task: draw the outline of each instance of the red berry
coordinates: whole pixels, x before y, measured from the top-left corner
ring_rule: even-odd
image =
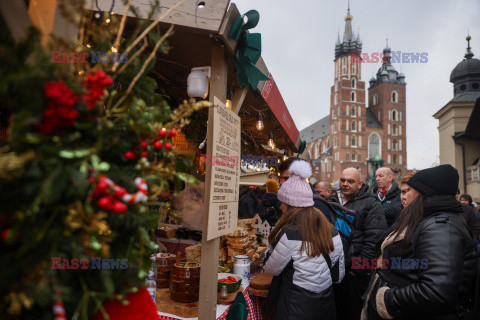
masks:
[[[162,138],[165,138],[167,134],[166,130],[167,129],[163,128],[162,129],[158,131],[158,135]]]
[[[142,148],[145,149],[147,148],[148,144],[145,140],[142,140],[140,145],[141,145]]]
[[[175,137],[177,135],[177,131],[174,129],[173,128],[170,132],[170,136],[173,137]]]
[[[91,183],[95,183],[96,181],[97,180],[93,177],[89,177],[88,179]]]
[[[124,153],[124,156],[126,160],[131,160],[135,159],[135,155],[132,151],[128,151]]]
[[[115,191],[114,195],[117,197],[121,197],[125,195],[127,193],[125,189],[123,188],[119,188],[116,190]]]
[[[103,196],[105,197],[101,197],[97,202],[98,206],[102,209],[107,210],[111,210],[112,206],[112,203],[109,197]]]
[[[148,153],[147,151],[143,151],[141,154],[141,155],[143,158],[147,158],[149,154]]]
[[[105,192],[109,187],[109,185],[107,181],[103,180],[99,181],[97,185],[97,189],[101,192]]]
[[[163,146],[163,144],[159,141],[155,141],[153,144],[153,145],[156,150],[160,150]]]
[[[113,204],[113,211],[118,214],[124,214],[127,210],[127,206],[123,202],[117,201]]]
[[[5,229],[7,230],[2,230],[1,233],[1,237],[4,242],[8,237],[10,233],[11,230],[9,229]]]
[[[166,150],[171,150],[172,148],[172,144],[170,143],[165,143],[164,147],[165,147]]]

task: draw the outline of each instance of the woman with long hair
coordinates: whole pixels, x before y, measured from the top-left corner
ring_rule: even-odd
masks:
[[[362,311],[361,319],[461,319],[472,308],[473,282],[477,262],[474,242],[461,215],[463,206],[455,199],[459,178],[457,170],[450,165],[441,165],[436,167],[419,171],[405,182],[409,187],[402,195],[404,206],[395,229],[388,235],[381,245],[381,255],[378,261],[379,266],[367,290],[365,306]]]
[[[313,193],[306,179],[311,176],[312,172],[310,164],[304,161],[298,160],[293,162],[289,168],[291,176],[281,187],[278,192],[278,198],[282,203],[280,207],[283,214],[269,236],[270,247],[264,263],[264,271],[274,276],[266,302],[275,307],[275,319],[299,319],[306,320],[321,319],[332,320],[336,319],[335,305],[333,293],[332,283],[342,281],[344,274],[344,254],[340,236],[321,211],[314,207]]]

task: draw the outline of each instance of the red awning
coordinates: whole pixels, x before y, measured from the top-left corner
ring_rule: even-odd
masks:
[[[299,132],[294,122],[278,88],[275,82],[271,73],[269,73],[270,80],[265,83],[262,89],[261,95],[267,103],[275,116],[294,145],[295,145]]]

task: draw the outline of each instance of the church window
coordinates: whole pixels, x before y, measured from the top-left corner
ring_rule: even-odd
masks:
[[[392,112],[392,119],[393,121],[397,121],[397,112],[398,111],[394,110]]]
[[[397,155],[393,155],[393,164],[397,164]]]
[[[349,151],[347,151],[346,154],[346,161],[349,161]]]
[[[394,102],[398,102],[398,95],[396,91],[393,91],[392,94],[392,101]]]
[[[343,70],[343,75],[347,74],[346,73],[346,68],[344,65]]]
[[[353,147],[357,146],[356,140],[356,136],[354,134],[351,139],[351,146]]]
[[[361,161],[361,152],[359,152],[358,157],[358,161]]]
[[[356,161],[356,154],[354,153],[352,153],[352,161]]]
[[[354,88],[355,88],[356,82],[355,83],[355,79],[356,78],[352,79],[352,83],[351,87]]]
[[[351,116],[354,117],[356,116],[356,107],[354,106],[352,106],[351,111]]]
[[[397,135],[397,127],[394,123],[393,128],[393,130],[392,134],[395,135]]]
[[[376,105],[378,102],[378,96],[376,93],[373,98],[373,105]]]
[[[397,148],[397,140],[393,140],[392,146],[392,150],[395,150],[396,152]]]
[[[351,101],[356,101],[355,98],[356,98],[355,93],[356,92],[351,92]]]
[[[357,121],[353,120],[351,125],[351,129],[352,131],[356,131],[356,122]]]
[[[352,74],[355,75],[356,73],[356,66],[354,63],[352,66]]]

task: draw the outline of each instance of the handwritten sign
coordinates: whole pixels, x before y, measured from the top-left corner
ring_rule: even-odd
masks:
[[[241,146],[240,118],[223,104],[219,99],[215,97],[213,119],[208,119],[213,122],[213,141],[206,142],[211,144],[211,157],[217,159],[223,160],[212,162],[211,175],[208,222],[207,237],[207,241],[235,231],[237,227],[238,206],[240,174],[240,162],[234,160],[240,158]]]

